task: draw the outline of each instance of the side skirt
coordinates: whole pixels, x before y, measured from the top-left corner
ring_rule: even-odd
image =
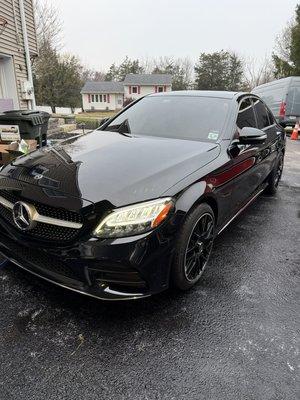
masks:
[[[265,184],[250,198],[251,199],[247,201],[245,205],[243,205],[241,209],[227,222],[221,227],[216,236],[217,236],[223,232],[230,223],[242,213],[257,197],[264,191],[267,186],[267,184]]]

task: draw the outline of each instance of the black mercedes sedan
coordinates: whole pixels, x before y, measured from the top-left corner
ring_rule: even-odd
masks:
[[[65,141],[62,145],[44,147],[5,166],[0,172],[0,253],[19,267],[60,286],[101,299],[116,300],[142,298],[162,291],[172,286],[185,291],[198,282],[209,260],[215,237],[262,192],[275,193],[282,173],[285,149],[285,133],[263,101],[253,94],[209,91],[183,91],[149,95],[134,102],[94,132]]]

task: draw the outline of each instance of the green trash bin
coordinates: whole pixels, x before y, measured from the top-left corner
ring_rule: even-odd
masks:
[[[47,144],[47,138],[48,122],[50,117],[49,113],[41,111],[11,110],[13,111],[7,111],[1,114],[0,115],[0,125],[18,125],[20,133],[22,139],[27,140],[36,140],[39,148]]]

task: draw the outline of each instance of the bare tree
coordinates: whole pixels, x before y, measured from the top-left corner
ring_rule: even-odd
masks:
[[[106,73],[102,71],[98,71],[93,69],[87,68],[83,68],[82,74],[82,78],[83,82],[88,81],[104,81],[106,76]]]
[[[244,81],[245,89],[250,91],[255,87],[268,82],[272,81],[274,78],[273,68],[273,64],[270,58],[266,57],[262,60],[259,60],[253,57],[244,60]]]
[[[290,62],[291,50],[292,34],[292,30],[295,25],[295,18],[292,18],[286,26],[282,31],[276,38],[275,46],[274,49],[274,53],[283,60],[287,62]]]
[[[163,57],[148,59],[142,63],[145,70],[149,73],[164,73],[171,74],[173,78],[173,90],[185,90],[191,88],[193,75],[193,65],[189,57],[183,58],[175,58],[171,56],[165,56]]]
[[[154,58],[145,57],[147,58],[143,58],[140,63],[143,69],[146,74],[151,74],[151,73],[155,67],[156,63],[156,62]]]
[[[63,25],[59,15],[58,9],[52,5],[46,0],[34,0],[35,20],[38,45],[40,49],[45,43],[49,44],[52,48],[56,50],[60,50],[63,46],[62,40],[63,34]]]

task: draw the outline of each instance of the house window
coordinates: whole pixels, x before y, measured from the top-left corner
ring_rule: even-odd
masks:
[[[16,85],[14,68],[13,61],[12,57],[0,54],[0,112],[18,108],[19,107],[18,102],[17,88]]]
[[[102,102],[102,95],[100,93],[99,98],[99,102]]]
[[[103,97],[103,102],[106,102],[106,94],[104,94]]]
[[[138,92],[138,87],[136,86],[132,86],[132,92],[133,94],[137,94]]]
[[[162,86],[158,86],[157,91],[158,92],[164,92],[164,87]]]
[[[95,101],[95,97],[93,93],[91,96],[91,102],[94,102]]]
[[[95,94],[95,102],[98,102],[99,101],[98,97],[98,93],[96,96]]]

